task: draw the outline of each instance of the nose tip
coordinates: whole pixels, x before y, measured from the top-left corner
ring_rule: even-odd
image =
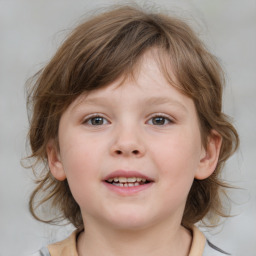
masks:
[[[117,157],[117,156],[122,157],[120,156],[127,157],[142,157],[145,153],[146,149],[145,145],[145,141],[142,132],[137,130],[139,129],[135,126],[131,126],[130,124],[125,124],[127,125],[118,126],[114,132],[112,137],[110,149],[111,155]]]

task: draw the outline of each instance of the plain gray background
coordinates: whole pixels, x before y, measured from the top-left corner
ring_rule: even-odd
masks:
[[[23,169],[20,164],[20,159],[26,156],[26,136],[28,125],[26,110],[24,87],[25,81],[48,61],[70,29],[93,8],[107,6],[118,1],[60,0],[0,0],[0,125],[0,256],[28,255],[53,239],[65,237],[72,230],[71,226],[62,228],[45,225],[33,220],[29,213],[27,204],[29,195],[33,187],[30,170]],[[238,256],[256,256],[256,173],[255,169],[256,149],[256,56],[256,0],[179,0],[174,1],[154,0],[160,8],[169,10],[184,17],[192,23],[213,53],[219,57],[227,75],[227,84],[224,100],[224,109],[226,113],[234,118],[234,123],[240,135],[241,141],[240,151],[227,162],[224,175],[225,179],[234,185],[244,188],[230,192],[234,202],[232,210],[233,217],[225,221],[221,226],[210,232],[204,233],[218,246]]]

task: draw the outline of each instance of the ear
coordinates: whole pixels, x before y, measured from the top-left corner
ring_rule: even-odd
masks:
[[[214,171],[217,165],[221,146],[222,142],[222,138],[220,134],[215,130],[211,130],[211,132],[207,139],[207,142],[206,149],[202,150],[202,155],[200,160],[199,167],[195,175],[195,178],[201,180],[208,178]]]
[[[56,144],[54,140],[52,138],[47,144],[47,151],[48,163],[50,170],[52,174],[57,180],[62,181],[66,179],[66,175],[64,171],[63,166],[61,161],[59,152],[56,146]]]

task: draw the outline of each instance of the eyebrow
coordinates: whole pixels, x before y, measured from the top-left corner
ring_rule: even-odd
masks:
[[[157,105],[166,104],[175,105],[180,108],[186,111],[187,111],[187,108],[180,102],[174,99],[166,97],[152,97],[146,100],[146,104],[153,105]]]
[[[165,97],[150,97],[145,100],[145,105],[159,105],[166,104],[174,106],[176,106],[182,110],[186,112],[187,112],[187,108],[179,101],[171,98]],[[82,106],[83,104],[90,105],[100,104],[104,105],[105,102],[111,102],[108,97],[95,97],[89,98],[85,97],[84,100],[81,100]]]

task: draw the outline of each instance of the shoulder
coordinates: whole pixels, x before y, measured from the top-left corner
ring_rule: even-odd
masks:
[[[228,253],[219,248],[213,244],[208,240],[207,239],[204,251],[203,256],[219,256],[232,255]]]
[[[219,248],[210,242],[200,230],[195,226],[193,226],[192,229],[193,238],[190,252],[189,256],[200,256],[198,255],[205,256],[219,256],[232,255]]]
[[[56,243],[48,245],[47,247],[44,247],[39,251],[29,256],[77,256],[76,244],[76,240],[77,236],[80,232],[79,230],[76,230],[67,238],[66,239]]]
[[[82,231],[80,230],[75,230],[69,237],[62,241],[52,244],[47,247],[50,254],[48,255],[55,256],[77,256],[76,242],[78,234]],[[42,255],[44,256],[48,256],[47,253],[46,255]]]
[[[50,256],[50,255],[49,251],[47,247],[43,247],[41,250],[34,253],[28,256]]]

